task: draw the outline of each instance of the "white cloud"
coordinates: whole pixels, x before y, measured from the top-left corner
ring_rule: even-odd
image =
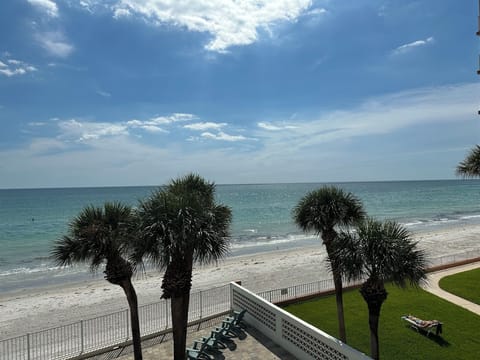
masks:
[[[50,0],[27,0],[30,4],[46,14],[51,17],[58,17],[58,9],[57,5],[54,1]]]
[[[152,118],[151,119],[144,122],[143,123],[151,125],[165,125],[180,122],[190,121],[196,119],[196,116],[192,114],[180,113],[173,113],[172,115],[166,116],[160,116]]]
[[[209,139],[216,140],[232,142],[249,140],[253,139],[249,139],[242,135],[230,135],[221,131],[217,133],[219,134],[214,134],[210,132],[205,132],[201,134],[201,137]]]
[[[252,44],[258,40],[259,29],[265,30],[268,34],[272,32],[272,27],[278,23],[288,21],[293,22],[311,7],[313,0],[245,0],[241,1],[227,0],[206,0],[184,1],[162,0],[120,0],[114,8],[114,18],[136,14],[155,25],[165,24],[185,28],[190,31],[208,33],[213,38],[205,46],[206,50],[218,52],[226,52],[229,47],[234,46]],[[319,14],[323,9],[313,9],[313,14]]]
[[[141,128],[148,132],[157,133],[164,132],[162,133],[169,132],[157,126],[151,125],[145,125],[140,127]]]
[[[167,133],[169,132],[158,125],[167,125],[179,122],[189,121],[197,118],[194,114],[174,113],[170,115],[155,117],[145,121],[134,119],[124,122],[93,122],[74,119],[66,120],[54,120],[57,124],[60,133],[59,138],[68,142],[72,141],[77,142],[84,142],[96,140],[103,138],[111,137],[126,136],[130,135],[130,130],[137,129],[152,133]]]
[[[198,123],[190,124],[184,126],[184,128],[192,130],[204,131],[210,129],[218,130],[227,125],[226,123],[203,122],[202,122]]]
[[[58,122],[58,126],[61,132],[60,139],[64,139],[70,141],[87,142],[91,140],[96,140],[105,137],[128,135],[128,130],[127,126],[123,124],[109,123],[84,122],[73,119],[70,120]]]
[[[37,33],[36,38],[39,43],[46,51],[52,55],[57,57],[64,58],[68,57],[74,50],[74,46],[68,42],[63,33],[59,32],[48,32],[44,33]]]
[[[430,44],[434,42],[434,38],[432,37],[427,37],[429,38],[423,40],[419,40],[409,43],[402,45],[394,49],[392,53],[395,54],[401,54],[409,51],[415,48],[424,46],[428,44]]]
[[[283,130],[294,129],[298,127],[296,126],[288,125],[284,125],[280,126],[271,124],[272,123],[264,122],[260,122],[256,125],[260,128],[271,131],[278,131]]]
[[[37,68],[29,64],[19,60],[13,59],[8,59],[5,63],[0,60],[0,75],[3,75],[9,77],[20,75],[24,75],[28,73],[28,72],[32,72],[37,71]]]
[[[328,11],[324,8],[315,8],[306,12],[306,15],[315,16],[324,14]]]
[[[116,19],[122,18],[123,17],[127,17],[131,16],[131,11],[126,8],[118,8],[114,10],[114,16],[112,16]]]

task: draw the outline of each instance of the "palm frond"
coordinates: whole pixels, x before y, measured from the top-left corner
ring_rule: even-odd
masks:
[[[480,145],[476,145],[475,147],[471,149],[464,160],[459,163],[456,169],[456,174],[461,177],[468,178],[480,177]]]
[[[371,218],[369,218],[358,225],[356,237],[359,244],[357,249],[361,254],[363,265],[362,271],[365,277],[379,279],[383,281],[391,281],[400,286],[404,286],[407,282],[411,284],[416,285],[425,280],[426,276],[426,259],[425,254],[422,250],[418,249],[418,244],[412,240],[411,234],[405,227],[393,221],[386,221],[382,222]]]
[[[135,221],[132,215],[132,211],[130,207],[119,203],[110,203],[106,202],[103,207],[87,206],[69,223],[68,234],[64,236],[55,242],[51,254],[52,259],[59,265],[67,265],[78,262],[89,264],[92,270],[96,270],[100,265],[109,259],[126,255],[128,247],[127,243],[131,242],[135,225]]]
[[[365,215],[361,201],[351,193],[346,192],[342,189],[334,186],[324,186],[305,195],[293,209],[293,216],[296,223],[304,232],[313,231],[317,234],[332,230],[335,226],[347,226],[352,225],[363,218]]]
[[[153,262],[161,269],[167,268],[171,262],[182,262],[189,259],[203,263],[218,259],[228,251],[228,228],[231,222],[231,212],[229,208],[215,203],[215,185],[194,174],[190,174],[184,177],[172,181],[165,187],[155,192],[146,200],[140,204],[138,211],[140,234],[140,239],[134,251],[134,262],[138,263],[144,258]]]

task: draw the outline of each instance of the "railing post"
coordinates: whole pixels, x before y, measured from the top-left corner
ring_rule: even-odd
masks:
[[[165,329],[168,329],[168,321],[169,317],[168,310],[168,299],[165,299],[165,311],[166,315],[165,319],[166,319]]]
[[[27,360],[30,360],[31,359],[30,346],[30,333],[27,333]]]
[[[129,310],[127,310],[129,309],[125,310],[126,320],[126,327],[127,341],[130,337],[130,330],[129,332],[130,327]]]
[[[202,291],[199,291],[200,305],[200,319],[202,319],[203,313],[203,308],[202,295]]]
[[[81,344],[81,350],[80,354],[83,354],[84,352],[84,324],[83,320],[80,320],[80,328]]]

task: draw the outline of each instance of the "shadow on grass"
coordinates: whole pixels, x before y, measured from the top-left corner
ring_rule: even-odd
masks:
[[[431,333],[426,332],[428,331],[422,330],[418,330],[412,327],[407,325],[406,327],[424,337],[427,339],[432,341],[438,344],[439,346],[444,347],[449,347],[451,344],[442,337],[442,336]]]

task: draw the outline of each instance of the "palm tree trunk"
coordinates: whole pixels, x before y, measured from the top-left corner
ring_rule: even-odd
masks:
[[[376,360],[380,359],[379,352],[379,347],[378,328],[381,306],[386,299],[388,294],[384,287],[383,283],[377,283],[369,278],[362,286],[360,292],[367,304],[369,312],[369,320],[371,357]]]
[[[327,254],[330,260],[331,269],[332,269],[335,291],[337,310],[337,316],[339,332],[339,337],[342,342],[347,343],[346,330],[345,325],[343,303],[343,288],[342,277],[336,264],[333,257],[331,255],[335,251],[333,242],[337,234],[334,230],[330,231],[325,231],[323,234],[323,241],[326,247]]]
[[[186,355],[186,338],[187,334],[188,312],[188,303],[189,293],[186,297],[186,295],[175,296],[171,298],[172,329],[174,342],[174,360],[184,360]]]
[[[134,360],[142,360],[141,339],[139,320],[138,311],[138,302],[136,292],[131,282],[131,279],[126,279],[128,280],[123,281],[120,286],[122,287],[126,295],[130,310],[130,315],[132,335],[133,342],[134,356]]]
[[[336,271],[333,275],[334,279],[335,292],[337,309],[337,315],[339,330],[339,337],[342,342],[347,343],[346,334],[345,322],[344,318],[343,295],[343,290],[342,277]]]

